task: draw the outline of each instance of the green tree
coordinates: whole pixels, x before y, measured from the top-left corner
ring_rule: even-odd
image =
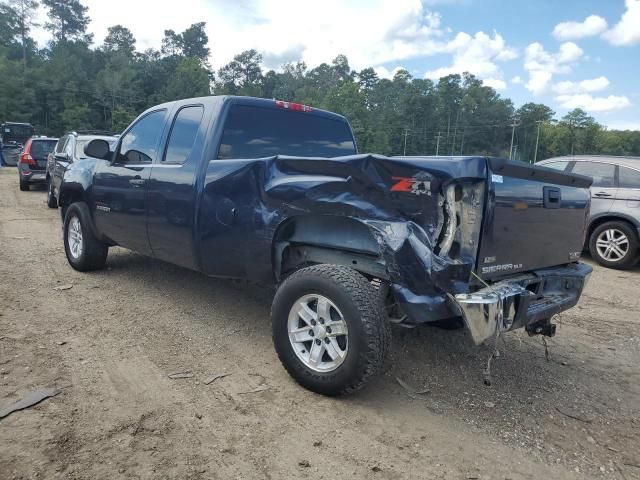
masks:
[[[26,70],[27,62],[27,51],[31,49],[33,45],[33,43],[29,37],[29,33],[32,27],[37,25],[34,20],[39,3],[34,0],[10,0],[10,4],[13,8],[17,15],[19,32],[21,40],[23,66],[23,70]]]
[[[103,44],[103,50],[108,53],[112,53],[117,52],[126,54],[128,56],[133,56],[135,49],[136,39],[129,29],[120,25],[116,25],[108,28],[108,32]]]
[[[170,79],[164,91],[163,96],[165,100],[175,100],[185,98],[197,97],[210,95],[210,82],[208,72],[200,63],[197,58],[184,58],[178,65],[174,74]]]
[[[49,22],[45,23],[45,28],[51,32],[55,40],[62,42],[70,40],[76,40],[90,43],[93,35],[85,33],[90,20],[87,14],[88,8],[82,5],[79,0],[43,0],[43,3],[48,9]]]

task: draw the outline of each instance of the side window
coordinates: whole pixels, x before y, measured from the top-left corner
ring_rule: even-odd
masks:
[[[576,162],[571,172],[583,175],[588,176],[593,178],[593,186],[598,187],[611,188],[615,187],[615,165],[595,162]]]
[[[204,110],[202,106],[189,106],[181,109],[177,114],[174,121],[169,138],[166,152],[162,162],[182,164],[187,160],[195,142],[196,138],[202,119]]]
[[[165,119],[165,110],[159,110],[150,113],[139,120],[122,138],[116,158],[116,163],[125,164],[139,164],[152,163],[156,155],[156,151],[161,134]]]
[[[550,168],[561,171],[565,171],[569,163],[568,161],[558,161],[560,162],[555,162],[546,164],[541,166],[543,166],[549,168]]]
[[[640,171],[620,166],[619,169],[619,185],[621,188],[625,188],[640,189]]]
[[[68,138],[68,136],[64,136],[60,138],[56,146],[55,153],[61,153],[64,151],[64,147],[66,142]]]

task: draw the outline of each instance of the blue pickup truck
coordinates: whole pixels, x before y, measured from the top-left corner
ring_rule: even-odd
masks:
[[[576,305],[592,268],[579,262],[590,205],[590,178],[496,158],[476,157],[389,157],[358,153],[352,130],[343,116],[299,104],[272,100],[229,96],[188,99],[159,105],[144,112],[123,132],[114,149],[103,139],[94,139],[83,148],[88,159],[69,166],[56,193],[62,216],[66,256],[72,267],[83,272],[104,267],[109,247],[117,245],[215,277],[243,279],[277,286],[271,313],[274,345],[284,366],[298,383],[321,394],[336,395],[355,391],[382,369],[390,338],[389,322],[412,324],[463,320],[475,344],[497,339],[503,332],[523,327],[531,334],[554,335],[553,315]]]

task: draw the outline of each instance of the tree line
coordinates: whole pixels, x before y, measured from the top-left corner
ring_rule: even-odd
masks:
[[[538,103],[527,103],[519,107],[471,74],[449,75],[436,81],[412,77],[407,70],[398,70],[392,79],[380,78],[372,68],[353,70],[344,54],[311,69],[302,61],[284,64],[278,71],[264,69],[260,52],[250,50],[237,54],[230,63],[214,72],[209,62],[211,54],[204,22],[195,23],[183,31],[165,30],[160,49],[137,50],[133,33],[121,24],[110,27],[102,45],[93,46],[93,36],[86,31],[89,24],[88,9],[78,0],[41,0],[49,18],[43,27],[51,33],[51,41],[41,49],[31,36],[39,3],[34,0],[2,0],[0,8],[0,121],[22,121],[34,124],[38,134],[59,135],[65,131],[94,129],[120,131],[145,108],[165,101],[214,94],[247,95],[293,101],[341,113],[351,122],[360,151],[394,155],[455,155],[480,154],[510,156],[525,161],[567,154],[589,154],[640,155],[640,131],[609,131],[581,109],[576,109],[557,120],[551,107]]]

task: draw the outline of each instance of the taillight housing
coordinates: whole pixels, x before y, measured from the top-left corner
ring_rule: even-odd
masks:
[[[30,154],[31,153],[23,153],[20,158],[19,163],[23,164],[34,165],[36,164],[36,162]]]
[[[312,107],[298,103],[288,102],[280,100],[275,100],[276,107],[295,111],[308,112],[312,112]]]

